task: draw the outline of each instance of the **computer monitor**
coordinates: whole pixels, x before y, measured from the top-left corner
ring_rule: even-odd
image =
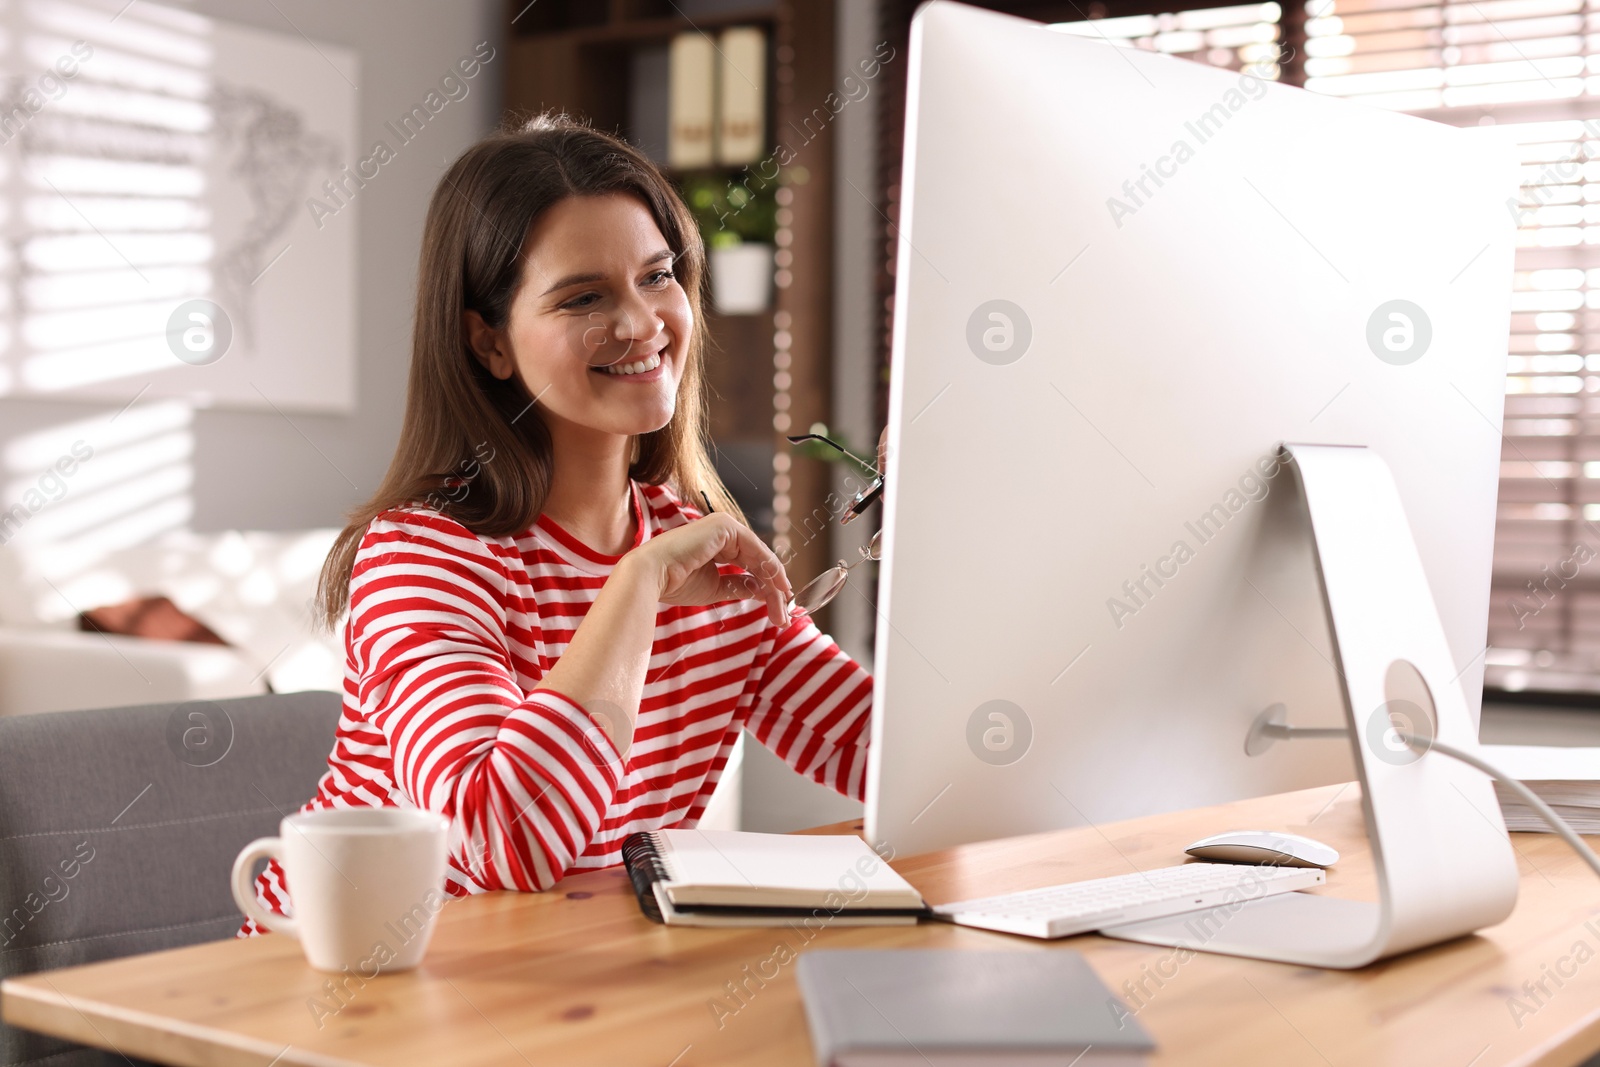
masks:
[[[1475,725],[1486,633],[1515,229],[1515,159],[1491,131],[1462,130],[950,3],[933,2],[913,22],[905,138],[866,833],[899,853],[1173,810],[1356,778],[1349,743],[1283,743],[1250,757],[1243,741],[1265,707],[1282,702],[1295,726],[1342,728],[1346,715],[1302,502],[1272,463],[1282,442],[1369,446],[1392,470]]]

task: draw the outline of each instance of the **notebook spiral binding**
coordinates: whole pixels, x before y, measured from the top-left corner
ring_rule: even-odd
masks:
[[[659,924],[665,923],[654,889],[655,883],[670,879],[655,836],[648,832],[635,832],[624,839],[621,848],[621,856],[642,911],[649,920]]]

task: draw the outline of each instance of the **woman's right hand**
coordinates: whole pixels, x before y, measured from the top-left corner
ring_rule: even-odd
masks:
[[[661,602],[680,605],[706,605],[734,599],[765,599],[771,620],[780,626],[788,621],[793,591],[782,565],[775,555],[751,530],[727,514],[713,513],[656,535],[629,553],[629,558],[637,557],[635,565],[647,565],[659,584]],[[716,564],[732,564],[744,569],[745,574],[722,575]]]

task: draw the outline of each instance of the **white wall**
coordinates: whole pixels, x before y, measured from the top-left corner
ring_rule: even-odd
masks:
[[[380,137],[383,124],[410,110],[456,61],[487,39],[496,49],[495,59],[471,83],[471,94],[442,111],[360,194],[357,253],[357,410],[349,417],[203,410],[189,418],[192,517],[187,524],[200,531],[234,528],[274,530],[340,524],[345,511],[372,493],[392,454],[403,402],[418,247],[426,203],[443,165],[497,122],[506,55],[498,36],[501,5],[493,0],[284,0],[197,0],[186,9],[284,34],[343,45],[360,55],[357,144],[365,147]],[[118,406],[0,399],[0,454],[18,456],[63,424],[78,424],[92,434],[114,415]],[[352,221],[342,214],[326,221],[329,227]]]

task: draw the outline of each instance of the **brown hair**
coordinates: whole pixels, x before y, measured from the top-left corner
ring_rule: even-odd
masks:
[[[552,481],[551,441],[539,411],[519,375],[497,380],[472,356],[463,330],[463,313],[474,309],[492,328],[503,329],[522,280],[526,234],[543,213],[566,197],[627,193],[646,205],[675,256],[674,269],[688,298],[694,321],[673,418],[664,428],[639,436],[629,476],[646,484],[668,484],[681,499],[696,505],[703,490],[719,510],[745,518],[719,478],[708,454],[703,354],[706,341],[702,315],[705,254],[694,220],[671,183],[648,159],[624,141],[560,115],[542,115],[516,128],[504,129],[468,149],[446,173],[431,198],[423,233],[406,405],[394,459],[373,498],[352,512],[322,569],[317,601],[324,621],[333,627],[347,608],[352,567],[367,526],[380,512],[426,501],[480,536],[510,536],[531,528],[541,511]]]

